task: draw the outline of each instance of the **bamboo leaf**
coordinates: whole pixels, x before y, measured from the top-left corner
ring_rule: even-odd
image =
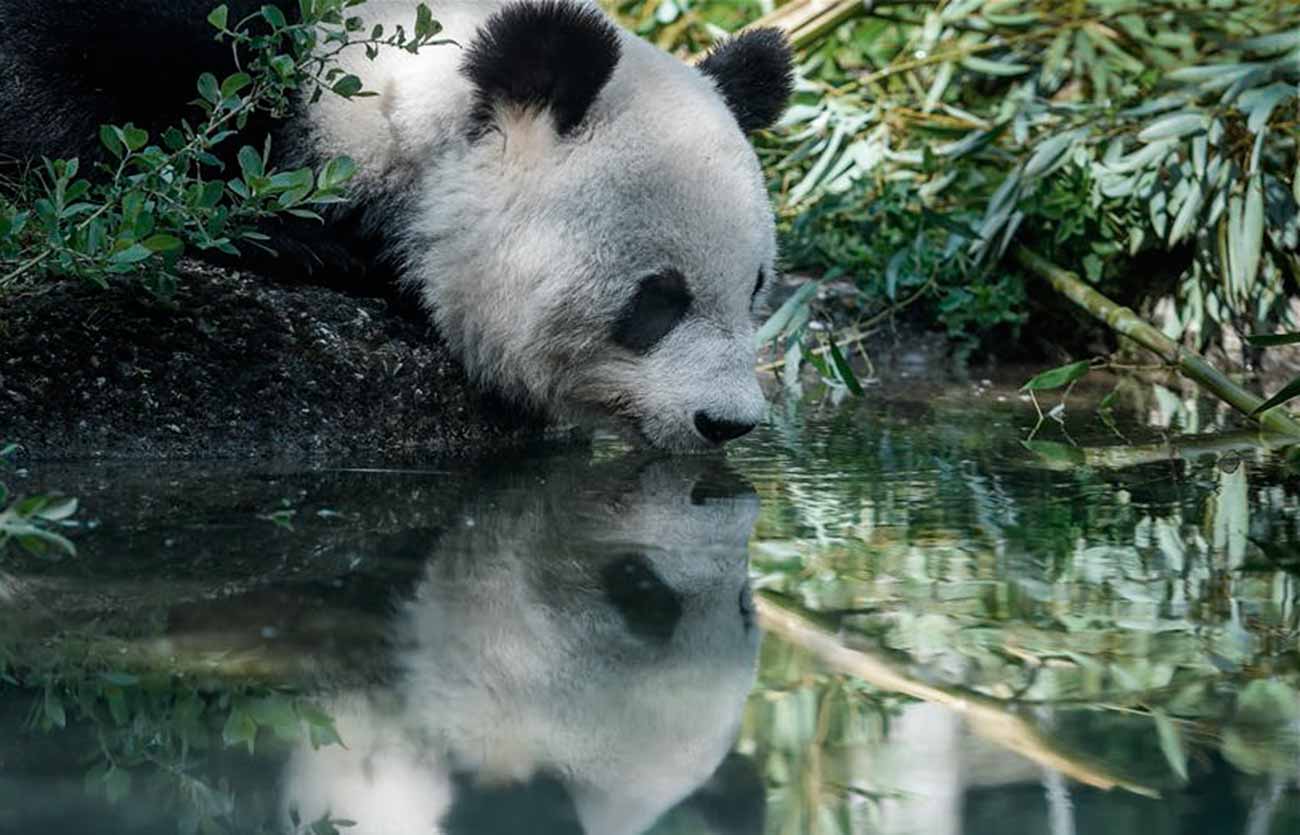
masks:
[[[1080,379],[1089,372],[1091,365],[1089,361],[1085,360],[1072,363],[1043,372],[1034,376],[1021,387],[1021,391],[1030,391],[1049,390],[1061,387]]]
[[[1149,143],[1156,140],[1177,138],[1204,131],[1208,128],[1209,120],[1205,114],[1198,112],[1180,112],[1157,119],[1137,134],[1140,141]]]
[[[1259,173],[1250,178],[1247,189],[1242,225],[1241,246],[1242,289],[1247,292],[1253,287],[1258,271],[1263,241],[1263,224],[1264,218],[1262,185]]]
[[[819,281],[809,281],[797,289],[769,318],[759,330],[755,338],[755,344],[760,347],[780,335],[797,312],[808,305],[819,289]]]
[[[1296,94],[1295,84],[1276,82],[1265,87],[1254,89],[1242,94],[1237,101],[1238,108],[1248,115],[1247,129],[1253,133],[1258,133],[1264,128],[1276,107]]]
[[[969,55],[964,58],[961,63],[963,67],[969,70],[983,74],[1002,77],[1011,77],[1021,75],[1032,69],[1029,65],[1015,62],[997,62],[974,55]]]
[[[1285,333],[1281,334],[1257,334],[1246,336],[1249,343],[1258,347],[1269,347],[1292,344],[1300,344],[1300,333]]]
[[[863,390],[852,369],[835,342],[831,341],[829,345],[829,352],[838,377],[845,385],[851,394],[859,397],[863,395]]]
[[[1252,417],[1259,415],[1271,409],[1279,406],[1295,398],[1300,395],[1300,377],[1294,379],[1275,394],[1251,412]]]
[[[1184,747],[1180,730],[1166,714],[1161,709],[1154,709],[1150,712],[1155,722],[1161,748],[1170,767],[1183,782],[1188,781],[1187,760],[1187,753]]]

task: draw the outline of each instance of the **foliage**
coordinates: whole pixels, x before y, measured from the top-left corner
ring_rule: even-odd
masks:
[[[84,669],[70,656],[42,668],[11,669],[6,678],[13,694],[24,694],[32,701],[27,723],[34,729],[88,742],[83,783],[87,793],[117,804],[137,796],[176,810],[177,832],[283,831],[264,825],[280,815],[274,791],[263,797],[250,790],[236,795],[237,778],[219,777],[195,768],[197,763],[229,755],[241,758],[267,748],[282,749],[305,740],[314,748],[342,744],[332,717],[311,700],[290,691],[258,684],[209,681],[157,671],[137,673],[102,667],[105,660],[88,660]],[[345,823],[324,818],[310,823],[292,819],[293,831],[321,835]],[[63,635],[65,655],[78,643]]]
[[[856,5],[855,19],[814,38],[803,51],[796,100],[780,128],[760,140],[760,151],[781,210],[788,267],[852,276],[862,305],[897,305],[910,288],[923,288],[926,314],[957,336],[1015,334],[1026,320],[1027,296],[1023,273],[999,260],[1012,241],[1030,241],[1052,260],[1073,266],[1125,301],[1141,297],[1153,276],[1132,274],[1136,257],[1165,252],[1180,306],[1169,334],[1203,344],[1228,325],[1246,333],[1287,321],[1286,303],[1300,278],[1300,182],[1295,138],[1300,78],[1300,7],[1285,0],[1172,0],[1155,4],[1140,0],[956,0],[939,4],[883,1]],[[769,10],[756,1],[615,3],[628,18],[657,21],[670,5],[692,22],[675,30],[665,23],[653,36],[691,49],[711,19],[752,18]],[[787,333],[786,347],[809,336],[806,319]]]
[[[845,645],[895,665],[917,680],[991,700],[1036,723],[1067,752],[1161,789],[1165,803],[1180,804],[1185,777],[1204,775],[1210,751],[1223,755],[1229,777],[1274,773],[1291,780],[1300,746],[1296,733],[1300,580],[1292,560],[1300,511],[1297,483],[1281,461],[1257,450],[1152,456],[1141,466],[1119,469],[1094,452],[1137,450],[1114,444],[1112,431],[1137,440],[1154,432],[1122,417],[1113,431],[1089,418],[1070,421],[1078,460],[1047,468],[1016,450],[1016,425],[1026,409],[984,400],[975,408],[970,393],[927,396],[923,419],[910,401],[881,398],[835,409],[796,404],[798,411],[777,416],[782,461],[749,466],[765,502],[751,552],[758,585],[818,620]],[[918,725],[890,729],[898,715],[936,716],[877,686],[855,691],[772,635],[764,645],[760,679],[742,735],[764,759],[774,799],[770,812],[800,832],[812,827],[794,821],[825,817],[822,831],[860,831],[870,828],[855,817],[897,786],[886,763],[912,776],[940,767],[916,758],[933,741]],[[1172,421],[1184,430],[1206,431],[1206,420],[1167,393],[1181,413]],[[980,727],[960,732],[967,753]],[[994,768],[990,752],[964,759]]]
[[[65,555],[75,555],[76,549],[72,542],[53,529],[71,523],[71,518],[76,512],[78,503],[75,498],[42,494],[25,497],[10,497],[9,490],[4,482],[0,482],[0,558],[11,542],[37,558],[56,559]],[[18,448],[16,444],[0,445],[0,467],[6,466]]]
[[[1300,396],[1300,376],[1291,381],[1256,409],[1257,413],[1282,405]],[[1250,343],[1258,347],[1268,347],[1300,343],[1300,333],[1286,333],[1269,335],[1261,334],[1252,335],[1248,338]]]
[[[113,276],[140,276],[153,291],[164,294],[174,286],[176,260],[188,249],[237,255],[241,245],[265,247],[266,236],[257,230],[259,222],[281,214],[319,221],[318,210],[345,199],[344,187],[356,167],[346,156],[329,160],[318,169],[275,170],[271,167],[269,138],[261,149],[245,145],[229,156],[237,161],[239,172],[228,172],[221,156],[257,112],[283,116],[298,96],[314,101],[325,92],[347,98],[368,95],[358,78],[335,65],[342,51],[361,47],[372,60],[383,46],[413,51],[435,42],[440,28],[425,5],[420,5],[410,36],[402,27],[387,35],[380,25],[366,31],[363,19],[348,13],[363,0],[303,0],[301,21],[290,24],[277,6],[269,5],[241,20],[230,20],[226,5],[217,6],[207,18],[218,38],[229,43],[242,69],[221,80],[206,72],[196,82],[201,120],[169,127],[157,137],[131,124],[102,126],[98,135],[110,161],[90,167],[77,159],[41,161],[7,197],[0,192],[0,293],[47,275],[75,276],[104,286]]]

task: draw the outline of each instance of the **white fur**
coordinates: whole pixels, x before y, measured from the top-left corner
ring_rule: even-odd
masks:
[[[349,102],[325,96],[313,111],[314,145],[327,154],[348,154],[361,164],[360,190],[375,199],[367,224],[392,224],[394,194],[414,195],[395,231],[406,282],[419,290],[441,331],[474,379],[569,421],[614,415],[653,445],[674,450],[707,446],[692,424],[701,409],[717,420],[757,424],[766,410],[754,373],[752,292],[759,269],[771,272],[776,253],[772,215],[757,158],[712,83],[702,73],[626,32],[621,32],[622,58],[576,136],[558,137],[547,113],[499,112],[499,131],[472,142],[467,124],[473,90],[457,68],[479,25],[504,2],[444,0],[430,4],[447,37],[460,44],[424,48],[417,56],[389,50],[373,62],[353,56],[351,67],[380,96]],[[638,357],[616,347],[608,339],[612,323],[642,278],[671,266],[684,274],[695,299],[690,318],[648,355]],[[392,25],[413,20],[413,2],[370,2],[364,8],[369,20]]]
[[[354,835],[433,833],[456,799],[451,772],[467,772],[484,785],[499,785],[547,774],[559,777],[572,798],[585,832],[613,835],[639,833],[710,778],[734,742],[744,703],[753,683],[760,632],[738,603],[748,584],[746,547],[760,506],[754,492],[694,505],[690,494],[702,467],[679,459],[649,466],[562,467],[486,495],[467,510],[464,525],[440,538],[418,594],[394,618],[401,676],[392,689],[342,698],[330,707],[347,748],[297,751],[286,772],[284,800],[308,822],[325,813],[357,821]],[[601,588],[599,569],[618,554],[641,553],[662,582],[678,593],[683,609],[670,638],[661,641],[636,637]]]

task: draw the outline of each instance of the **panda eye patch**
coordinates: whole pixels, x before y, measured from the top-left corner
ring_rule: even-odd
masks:
[[[641,279],[635,294],[621,312],[614,325],[612,336],[614,343],[634,353],[646,353],[675,328],[688,312],[692,302],[692,296],[687,286],[685,277],[677,270],[669,269]]]

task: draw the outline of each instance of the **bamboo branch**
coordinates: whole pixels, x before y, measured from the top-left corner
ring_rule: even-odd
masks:
[[[1020,245],[1014,252],[1015,259],[1031,273],[1046,281],[1075,304],[1116,332],[1131,339],[1176,367],[1184,374],[1206,390],[1271,431],[1293,436],[1300,436],[1300,423],[1283,408],[1277,407],[1252,418],[1252,412],[1265,402],[1262,398],[1246,390],[1209,364],[1205,359],[1175,343],[1128,308],[1119,306],[1079,279],[1077,275],[1054,264]]]
[[[916,679],[893,663],[864,651],[844,646],[837,638],[799,614],[766,597],[759,597],[756,603],[763,628],[813,655],[829,669],[858,678],[875,687],[944,706],[965,716],[974,732],[996,745],[1019,754],[1043,766],[1060,772],[1081,783],[1105,790],[1118,787],[1143,796],[1159,797],[1153,788],[1131,782],[1061,751],[1034,727],[995,700],[976,693],[927,683]]]
[[[1119,469],[1155,463],[1194,459],[1209,455],[1225,455],[1262,449],[1268,450],[1296,444],[1295,436],[1262,432],[1252,429],[1226,433],[1201,435],[1175,439],[1167,443],[1155,444],[1083,448],[1073,449],[1069,460],[1041,456],[1034,466],[1049,470],[1072,471],[1081,465],[1101,469]]]

